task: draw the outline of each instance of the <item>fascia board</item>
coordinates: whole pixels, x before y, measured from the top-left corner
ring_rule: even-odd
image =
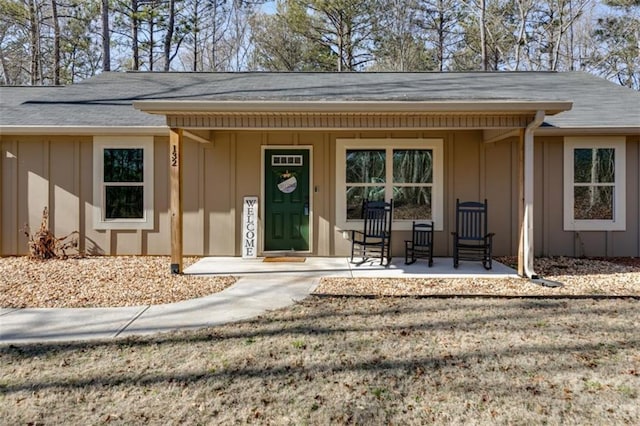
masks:
[[[0,135],[85,135],[89,136],[100,135],[140,135],[165,136],[169,134],[169,129],[165,126],[125,126],[117,127],[95,126],[0,126]]]
[[[631,135],[640,136],[640,127],[615,127],[600,126],[596,127],[538,127],[533,134],[543,136],[562,136],[585,135]]]
[[[238,113],[395,113],[493,113],[497,112],[515,114],[519,114],[544,110],[547,116],[572,109],[572,101],[544,101],[498,100],[466,101],[445,101],[342,101],[338,102],[326,101],[134,101],[133,106],[137,109],[151,114]]]

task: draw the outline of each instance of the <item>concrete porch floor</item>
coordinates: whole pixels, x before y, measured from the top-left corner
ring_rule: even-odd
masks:
[[[480,262],[471,262],[461,261],[458,268],[454,270],[452,258],[434,258],[434,264],[430,269],[426,261],[420,260],[411,265],[404,265],[404,258],[393,258],[391,264],[387,267],[381,266],[377,260],[368,261],[360,265],[350,263],[348,258],[342,257],[307,257],[304,262],[263,262],[263,258],[251,259],[243,259],[239,257],[206,257],[184,269],[184,274],[205,275],[223,275],[246,276],[258,274],[288,273],[316,277],[336,277],[359,278],[363,277],[382,278],[470,278],[474,277],[493,278],[517,277],[517,271],[493,260],[492,270],[486,271]]]

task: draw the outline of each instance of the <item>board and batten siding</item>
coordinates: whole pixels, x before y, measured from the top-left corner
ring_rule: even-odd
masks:
[[[591,257],[604,256],[610,257],[623,256],[640,256],[640,136],[627,136],[626,142],[626,231],[565,231],[563,227],[563,137],[536,137],[535,210],[534,222],[536,255],[553,256]]]
[[[11,137],[3,136],[0,142],[2,156],[1,221],[1,254],[23,254],[27,252],[27,240],[21,229],[27,223],[33,232],[40,227],[43,209],[49,207],[49,225],[56,235],[63,236],[78,229],[77,226],[87,213],[81,200],[83,182],[91,186],[92,178],[87,179],[81,166],[83,151],[88,148],[91,155],[91,137],[41,137],[31,136]]]
[[[308,146],[312,148],[312,254],[318,256],[347,256],[350,252],[350,242],[336,225],[336,140],[340,139],[395,138],[438,138],[443,140],[444,194],[443,230],[435,233],[435,255],[451,256],[451,232],[455,228],[455,198],[466,200],[489,200],[489,228],[494,233],[494,255],[516,254],[518,242],[518,138],[512,138],[485,144],[480,130],[441,131],[210,131],[208,144],[185,139],[184,144],[183,197],[184,255],[240,256],[242,203],[243,196],[261,195],[262,146]],[[154,137],[154,230],[95,230],[92,225],[93,181],[93,138],[89,136],[18,136],[2,135],[0,139],[2,154],[0,166],[0,255],[26,254],[27,250],[26,236],[19,229],[27,222],[33,231],[39,227],[43,207],[50,208],[50,226],[57,237],[79,230],[80,250],[89,254],[120,255],[167,255],[170,251],[170,233],[168,167],[168,137]],[[535,255],[599,256],[640,256],[640,137],[627,137],[627,232],[567,232],[563,230],[562,137],[537,137],[535,144]],[[402,256],[409,231],[395,231],[392,238],[392,251],[395,256]]]
[[[2,154],[1,217],[1,236],[0,255],[19,255],[28,253],[27,239],[21,229],[28,224],[32,232],[39,230],[44,207],[49,207],[49,228],[59,238],[75,231],[79,232],[78,245],[79,251],[90,255],[167,254],[169,243],[167,166],[163,163],[168,153],[168,138],[156,138],[154,144],[156,165],[154,169],[155,225],[154,230],[94,230],[93,225],[93,138],[88,136],[3,136],[0,140]]]

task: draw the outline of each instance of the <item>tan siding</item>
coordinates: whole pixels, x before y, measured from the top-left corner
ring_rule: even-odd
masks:
[[[537,160],[535,173],[536,179],[535,218],[534,226],[535,238],[535,254],[540,255],[547,255],[574,254],[574,248],[573,233],[563,231],[563,138],[553,137],[536,139],[535,147]],[[542,193],[538,192],[541,188]]]
[[[350,243],[335,226],[335,139],[340,138],[378,138],[435,137],[444,139],[444,230],[435,234],[435,251],[438,256],[450,255],[456,198],[478,200],[487,197],[490,203],[490,228],[495,234],[495,254],[515,254],[518,240],[518,156],[517,137],[486,145],[482,140],[482,131],[395,131],[291,132],[277,131],[211,132],[212,143],[206,144],[185,140],[184,207],[185,255],[240,255],[240,232],[236,229],[241,220],[243,195],[261,195],[261,145],[300,145],[313,147],[313,221],[313,255],[349,255]],[[155,208],[154,229],[146,231],[98,231],[93,229],[92,206],[93,157],[92,138],[75,136],[37,137],[33,136],[15,137],[4,135],[0,140],[2,150],[1,177],[0,254],[26,253],[26,240],[18,230],[27,220],[32,228],[39,227],[42,208],[48,204],[51,209],[51,224],[57,236],[80,230],[80,249],[92,254],[168,254],[170,246],[168,199],[168,137],[155,138],[155,171],[154,186]],[[562,230],[563,180],[563,137],[536,138],[535,201],[534,229],[536,255],[640,256],[640,184],[640,142],[638,137],[627,139],[627,232],[566,232]],[[402,257],[409,231],[396,231],[392,237],[393,255]]]
[[[183,144],[183,246],[183,251],[185,255],[200,255],[204,254],[203,248],[204,234],[204,213],[203,209],[204,201],[202,198],[204,193],[203,189],[204,165],[202,161],[204,157],[204,147],[202,143],[191,141],[187,139]]]
[[[18,171],[18,191],[19,195],[18,218],[20,225],[28,223],[32,231],[37,230],[41,222],[43,208],[49,205],[49,195],[48,176],[45,174],[48,170],[48,158],[45,158],[45,148],[47,143],[44,139],[36,140],[32,139],[19,144]],[[26,249],[24,237],[20,236],[18,249],[20,253],[25,253]]]
[[[111,230],[107,233],[110,233],[111,239],[109,247],[109,255],[134,255],[141,254],[141,231],[137,230]]]
[[[479,201],[481,194],[485,192],[480,177],[482,168],[480,151],[484,149],[481,131],[464,131],[462,132],[448,132],[448,136],[445,140],[445,151],[449,156],[445,161],[445,215],[446,221],[444,231],[441,235],[436,235],[434,251],[436,255],[452,255],[452,245],[450,233],[455,230],[455,209],[456,199],[463,201]],[[446,247],[446,251],[439,247],[442,246]],[[450,181],[446,182],[447,177]]]
[[[318,230],[316,236],[317,251],[318,255],[328,256],[332,254],[335,243],[336,236],[334,232],[333,225],[335,218],[335,200],[333,187],[335,189],[335,161],[331,161],[335,156],[334,143],[332,145],[329,134],[322,134],[321,154],[314,158],[315,169],[318,173],[322,173],[322,179],[318,182],[314,182],[318,190],[314,195],[315,204],[314,207],[315,217],[318,222]]]
[[[3,138],[2,143],[2,192],[2,239],[1,254],[16,254],[23,251],[18,251],[19,230],[18,209],[19,205],[18,198],[18,143],[16,139],[10,138]]]
[[[4,173],[4,162],[7,157],[5,153],[3,141],[0,135],[0,257],[4,252],[3,248],[4,240],[3,233],[4,213],[3,209],[6,204],[4,200],[4,184],[5,180]]]
[[[154,255],[168,255],[170,251],[170,226],[169,203],[169,137],[156,137],[154,140],[154,154],[155,158],[154,169],[154,229],[142,231],[142,242],[143,254]],[[186,168],[191,167],[186,164]]]
[[[626,185],[626,232],[610,232],[611,239],[608,245],[609,249],[607,255],[612,256],[629,256],[629,253],[635,253],[636,258],[640,256],[640,137],[636,136],[627,138],[626,151],[627,160],[626,167],[627,178]]]
[[[514,209],[517,213],[517,199],[512,198],[513,174],[513,168],[517,168],[517,164],[511,164],[513,142],[517,144],[517,140],[507,140],[485,145],[484,167],[485,177],[483,184],[485,194],[489,204],[489,229],[496,234],[494,238],[494,251],[496,255],[508,255],[514,252],[513,240],[514,236],[513,229]],[[517,214],[515,218],[517,224]]]
[[[480,174],[480,151],[484,145],[481,138],[482,136],[481,132],[458,132],[453,135],[453,154],[454,156],[452,165],[454,173],[453,178],[454,182],[453,192],[450,196],[450,205],[455,211],[455,202],[456,198],[463,200],[478,200],[480,196],[480,189],[481,183],[479,178]],[[452,215],[449,220],[453,222],[454,218]]]
[[[236,161],[235,180],[236,184],[235,197],[232,204],[235,223],[242,224],[242,205],[244,196],[261,196],[261,145],[265,135],[255,132],[240,132],[235,135],[236,140],[232,147],[235,152]],[[235,251],[234,255],[241,256],[241,235],[239,231],[235,232]],[[259,202],[263,202],[261,198]]]
[[[533,215],[534,237],[534,255],[541,253],[544,246],[543,232],[545,224],[549,218],[548,213],[557,207],[552,204],[547,203],[546,196],[548,193],[549,180],[545,179],[546,173],[559,173],[562,178],[562,168],[559,170],[553,169],[548,171],[545,166],[545,149],[544,144],[534,139],[534,210]],[[561,212],[563,207],[560,207]],[[562,179],[559,184],[561,185]]]
[[[563,137],[545,137],[536,139],[536,216],[535,229],[536,243],[535,247],[536,255],[553,256],[559,255],[572,256],[640,256],[640,243],[638,218],[640,213],[639,177],[638,166],[640,159],[639,146],[637,138],[628,138],[626,150],[627,161],[626,232],[584,231],[575,232],[563,231],[563,203],[564,199],[563,164]]]
[[[93,149],[92,138],[87,139],[80,144],[80,174],[81,178],[80,187],[80,198],[83,206],[81,209],[81,219],[83,216],[82,211],[84,211],[84,222],[79,224],[81,234],[80,249],[89,254],[100,255],[111,253],[111,236],[109,231],[99,230],[93,229]]]
[[[236,218],[232,208],[235,204],[236,182],[234,167],[235,161],[235,135],[228,133],[214,133],[214,144],[205,147],[205,173],[204,177],[205,221],[205,254],[212,255],[236,255],[236,249],[236,232],[235,228]]]
[[[50,176],[52,197],[50,205],[51,213],[51,222],[50,226],[55,235],[60,237],[69,234],[74,231],[79,231],[80,217],[79,180],[79,143],[71,139],[69,140],[52,142],[50,152]]]
[[[331,161],[325,155],[324,149],[325,145],[325,137],[323,133],[315,132],[305,132],[298,134],[297,144],[303,146],[312,146],[312,162],[311,191],[312,213],[310,226],[312,242],[311,251],[319,255],[323,252],[329,255],[329,251],[327,245],[329,238],[329,225],[326,219],[321,219],[326,217],[326,205],[324,205],[324,191],[329,189],[326,183],[326,172],[324,168],[324,163]]]
[[[78,249],[91,255],[112,254],[143,254],[169,251],[165,246],[156,251],[147,249],[150,243],[157,247],[144,231],[99,231],[93,229],[92,203],[93,199],[93,160],[92,137],[82,136],[42,136],[8,137],[2,138],[3,167],[2,216],[2,254],[23,254],[27,252],[26,239],[18,230],[27,222],[33,231],[40,226],[42,211],[46,205],[50,210],[50,228],[58,238],[78,230]],[[161,174],[163,168],[157,168]]]
[[[295,141],[299,141],[299,133],[295,132],[284,132],[269,132],[263,134],[264,138],[264,145],[293,145]],[[252,133],[257,137],[260,133]]]

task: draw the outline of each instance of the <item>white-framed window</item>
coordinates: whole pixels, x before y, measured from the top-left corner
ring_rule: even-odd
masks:
[[[336,145],[336,224],[342,230],[361,228],[361,208],[364,199],[394,201],[394,230],[410,230],[413,220],[433,220],[435,230],[443,230],[443,139],[337,139]]]
[[[626,222],[625,211],[626,205],[625,140],[624,136],[600,137],[565,137],[564,142],[564,230],[571,231],[622,231],[626,229]]]
[[[93,140],[93,202],[93,221],[95,229],[153,229],[154,225],[153,204],[153,162],[153,136],[95,136]]]

